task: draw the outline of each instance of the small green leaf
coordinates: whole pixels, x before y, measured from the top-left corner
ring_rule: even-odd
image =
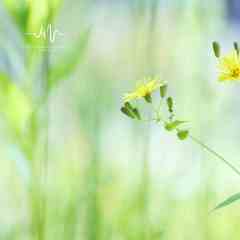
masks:
[[[172,97],[168,97],[167,100],[168,109],[171,114],[173,111],[173,101]]]
[[[216,206],[213,210],[217,210],[221,208],[225,207],[235,202],[236,200],[237,202],[240,198],[240,193],[237,193],[233,195],[228,198]]]
[[[189,133],[189,131],[187,130],[179,130],[177,134],[177,135],[180,140],[184,140],[188,137]]]
[[[185,123],[185,121],[175,120],[177,121],[170,122],[165,124],[165,129],[169,131],[171,131],[175,129],[180,125],[184,123]]]
[[[214,41],[212,44],[213,49],[214,53],[214,54],[218,59],[220,56],[220,51],[221,53],[220,44],[218,42]]]
[[[166,95],[167,93],[167,85],[165,84],[161,86],[160,87],[160,95],[163,99]]]
[[[150,94],[148,94],[143,98],[147,101],[145,102],[152,103],[152,98]]]
[[[132,111],[125,107],[122,107],[121,110],[122,113],[129,117],[133,119],[135,118],[135,115]]]

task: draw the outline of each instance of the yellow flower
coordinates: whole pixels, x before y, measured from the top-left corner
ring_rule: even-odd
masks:
[[[144,98],[151,97],[151,93],[153,92],[161,86],[163,85],[163,83],[156,79],[148,78],[149,79],[144,79],[148,81],[147,83],[143,83],[137,87],[134,91],[125,95],[123,99],[124,99],[124,102],[129,102],[129,101],[141,98]]]
[[[218,66],[220,71],[219,76],[219,80],[222,81],[227,81],[240,80],[240,58],[236,51],[233,51],[233,52],[223,57],[219,60],[219,66]]]

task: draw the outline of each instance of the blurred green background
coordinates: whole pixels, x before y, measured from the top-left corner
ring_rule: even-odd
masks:
[[[215,206],[229,195],[238,191],[239,181],[238,176],[191,141],[180,142],[174,134],[170,134],[158,127],[131,121],[121,114],[122,95],[130,90],[146,75],[158,75],[169,82],[169,90],[176,100],[178,115],[189,121],[190,131],[239,167],[239,84],[220,84],[217,80],[216,62],[211,49],[211,42],[218,39],[226,52],[230,49],[232,41],[239,39],[239,1],[215,0],[93,0],[1,0],[0,7],[0,151],[1,157],[0,180],[0,239],[9,240],[81,239],[88,240],[112,239],[117,240],[173,240],[203,240],[240,239],[238,204],[233,205],[225,209],[210,213]],[[54,42],[49,39],[49,24],[56,35]]]

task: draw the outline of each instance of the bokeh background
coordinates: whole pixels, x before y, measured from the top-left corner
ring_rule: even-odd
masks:
[[[218,40],[226,53],[232,48],[232,42],[239,39],[240,5],[238,0],[101,0],[90,1],[86,0],[1,0],[0,7],[0,154],[1,158],[0,179],[0,239],[62,240],[71,239],[98,240],[102,239],[127,240],[185,240],[189,239],[204,240],[238,239],[240,235],[239,222],[239,205],[235,204],[227,208],[210,213],[214,207],[228,196],[239,191],[239,177],[227,167],[190,140],[180,141],[172,134],[157,126],[132,121],[121,114],[122,95],[132,89],[138,81],[149,75],[156,75],[169,82],[169,92],[175,97],[177,113],[183,119],[188,120],[191,133],[213,148],[239,167],[239,119],[239,83],[222,84],[217,81],[217,69],[211,46],[212,41]],[[50,23],[56,33],[56,40],[52,42],[44,34]]]

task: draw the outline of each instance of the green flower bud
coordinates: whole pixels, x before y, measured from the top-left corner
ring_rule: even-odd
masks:
[[[128,111],[128,113],[129,113],[133,116],[135,116],[133,117],[139,120],[141,120],[141,117],[139,112],[137,108],[135,106],[135,108],[128,102],[127,101],[124,105],[124,109],[125,107]]]
[[[168,97],[166,101],[167,101],[168,109],[171,114],[173,111],[173,101],[172,97]]]
[[[237,53],[238,56],[239,54],[239,46],[237,42],[235,42],[233,43],[234,47],[234,48]]]
[[[165,84],[162,86],[160,86],[160,95],[163,99],[166,95],[167,93],[167,85]]]
[[[125,102],[124,105],[124,107],[130,110],[133,110],[134,109],[132,105],[131,106],[130,102]]]
[[[180,140],[184,140],[188,137],[189,133],[189,131],[187,130],[178,130],[178,131],[177,135]]]
[[[136,118],[139,120],[141,120],[141,116],[140,113],[137,108],[134,108],[133,110],[133,114],[134,113]]]
[[[214,41],[212,44],[213,50],[216,57],[219,58],[221,53],[221,51],[220,44],[218,42]]]
[[[133,119],[135,118],[135,114],[128,108],[126,107],[122,107],[121,110],[122,113],[129,117]]]
[[[144,99],[147,101],[145,102],[152,103],[152,98],[150,94],[146,94],[148,95],[144,96]]]

